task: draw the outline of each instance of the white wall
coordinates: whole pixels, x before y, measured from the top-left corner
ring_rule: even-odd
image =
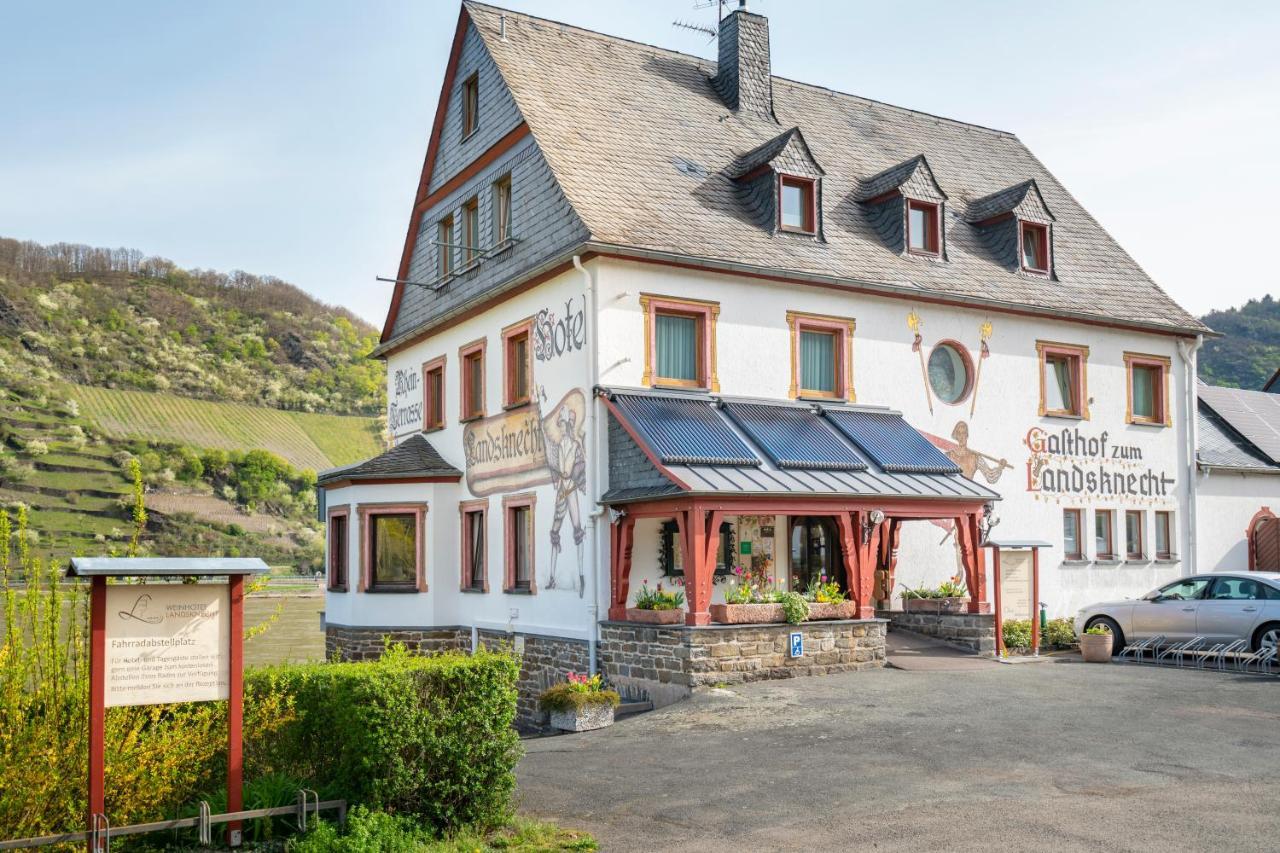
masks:
[[[1201,472],[1197,488],[1198,506],[1197,535],[1198,571],[1241,571],[1249,569],[1247,531],[1255,514],[1265,506],[1280,514],[1280,476],[1222,471]]]

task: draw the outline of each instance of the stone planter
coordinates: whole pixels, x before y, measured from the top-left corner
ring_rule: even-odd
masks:
[[[848,601],[834,603],[824,603],[810,602],[808,621],[847,619],[856,619],[858,612],[857,602]]]
[[[575,732],[593,730],[613,725],[615,708],[609,703],[586,704],[576,711],[551,711],[550,716],[550,725],[554,728],[564,731]]]
[[[661,625],[682,624],[685,620],[685,611],[679,608],[660,610],[633,608],[627,608],[626,613],[627,621],[644,624],[657,624]]]
[[[711,604],[709,610],[712,621],[723,624],[782,623],[786,621],[784,610],[781,604],[773,603],[762,603],[758,604]]]
[[[904,611],[911,613],[930,613],[959,614],[964,612],[969,599],[962,597],[954,597],[950,598],[916,599],[904,599]]]
[[[1102,663],[1108,663],[1112,660],[1113,634],[1082,634],[1078,638],[1082,657],[1085,662]]]

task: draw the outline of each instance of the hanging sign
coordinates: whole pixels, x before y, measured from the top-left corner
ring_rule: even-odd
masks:
[[[105,703],[107,707],[228,699],[230,677],[228,584],[115,584],[106,588]]]

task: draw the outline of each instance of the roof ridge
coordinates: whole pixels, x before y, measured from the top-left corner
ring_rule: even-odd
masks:
[[[562,21],[474,0],[463,0],[463,6],[470,8],[479,8],[502,14],[507,14],[574,30],[601,39],[625,43],[658,51],[674,56],[689,59],[704,65],[715,65],[715,60],[704,58],[697,55],[637,40],[610,34]],[[928,117],[934,120],[1010,138],[1017,138],[1015,133],[985,125],[969,122],[852,93],[771,73],[772,80],[808,88],[915,115]]]

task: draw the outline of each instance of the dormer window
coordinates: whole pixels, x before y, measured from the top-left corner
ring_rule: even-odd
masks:
[[[908,202],[907,228],[908,232],[908,251],[912,254],[931,256],[938,256],[941,243],[939,224],[939,205],[931,203],[912,200]]]
[[[814,179],[785,175],[779,175],[779,228],[784,231],[806,234],[816,233],[815,184]]]
[[[1042,274],[1049,273],[1049,238],[1048,227],[1042,224],[1027,222],[1020,222],[1021,238],[1022,269],[1026,271]]]

